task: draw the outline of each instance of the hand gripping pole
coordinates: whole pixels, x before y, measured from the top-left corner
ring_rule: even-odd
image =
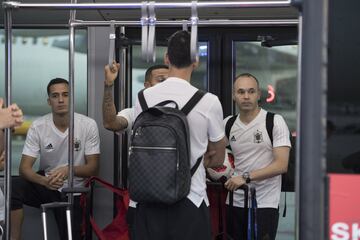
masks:
[[[112,66],[113,62],[115,59],[115,42],[116,38],[115,29],[115,21],[111,20],[113,21],[110,21],[109,32],[109,55],[108,62],[110,69]]]

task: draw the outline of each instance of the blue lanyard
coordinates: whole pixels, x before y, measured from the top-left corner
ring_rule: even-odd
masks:
[[[252,222],[252,217],[254,218],[253,223],[254,221],[254,240],[257,240],[257,206],[256,193],[256,189],[253,187],[252,186],[250,190],[251,196],[251,209],[249,209],[248,214],[248,221],[247,238],[248,240],[252,240],[252,230],[251,226]],[[252,214],[253,211],[253,216]]]

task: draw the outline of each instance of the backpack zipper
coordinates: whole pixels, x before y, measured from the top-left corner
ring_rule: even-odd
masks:
[[[140,149],[155,150],[175,150],[178,148],[172,147],[152,147],[136,146],[131,146],[131,149]]]
[[[166,150],[175,151],[178,149],[175,147],[152,147],[136,146],[131,146],[129,149],[129,157],[131,153],[132,155],[133,149],[137,149],[154,150]],[[177,157],[176,168],[178,171],[179,169],[179,157]]]

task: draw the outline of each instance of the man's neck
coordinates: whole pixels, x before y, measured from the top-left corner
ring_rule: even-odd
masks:
[[[179,69],[179,68],[174,67],[170,67],[169,70],[169,77],[174,77],[186,80],[186,81],[190,82],[192,71],[193,70],[192,66],[190,66],[188,67]]]
[[[61,132],[65,132],[68,128],[69,124],[69,114],[59,115],[53,114],[53,120],[54,124]]]
[[[256,117],[259,113],[261,109],[262,108],[258,107],[256,109],[249,111],[240,111],[240,118],[241,122],[245,123],[243,124],[247,124],[250,123],[253,119],[257,118]]]

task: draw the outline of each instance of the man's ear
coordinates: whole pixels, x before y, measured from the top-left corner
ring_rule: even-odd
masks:
[[[168,54],[169,53],[165,52],[164,57],[164,64],[166,65],[170,65],[169,56],[168,58]]]
[[[199,56],[196,56],[196,61],[192,63],[193,69],[197,69],[199,66],[200,65]]]
[[[146,88],[151,87],[149,82],[147,81],[144,82],[144,87]]]
[[[50,105],[50,99],[48,97],[47,102],[50,107],[51,103]]]

